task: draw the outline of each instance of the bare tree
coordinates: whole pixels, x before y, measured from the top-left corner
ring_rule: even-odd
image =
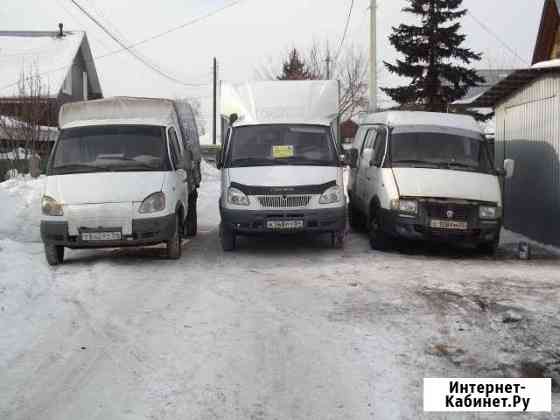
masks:
[[[341,87],[340,113],[344,119],[351,118],[368,107],[368,61],[365,52],[354,46],[349,46],[334,57],[327,42],[323,48],[320,43],[315,42],[307,49],[297,49],[293,47],[289,49],[282,62],[271,60],[255,72],[258,78],[269,80],[286,79],[286,65],[293,57],[293,51],[299,51],[302,64],[298,69],[299,74],[305,74],[308,80],[318,80],[335,79],[340,81]]]
[[[26,161],[29,165],[29,172],[34,176],[38,176],[39,164],[38,156],[44,156],[48,150],[48,141],[51,133],[50,129],[44,126],[51,114],[53,105],[49,95],[49,89],[42,81],[41,76],[35,68],[28,71],[22,71],[18,82],[17,95],[7,98],[0,98],[0,111],[3,115],[0,119],[0,134],[2,138],[5,160],[9,162],[10,169],[22,168],[21,162]]]

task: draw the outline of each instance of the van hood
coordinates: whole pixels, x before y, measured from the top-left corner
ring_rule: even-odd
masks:
[[[493,175],[471,172],[435,169],[417,168],[393,168],[393,172],[398,186],[400,196],[407,197],[425,197],[458,199],[501,203],[501,192],[498,177]]]
[[[229,176],[229,182],[235,182],[243,185],[252,186],[268,186],[272,187],[289,186],[319,185],[331,182],[336,181],[338,185],[342,185],[342,181],[338,167],[312,166],[295,166],[284,165],[280,166],[269,166],[255,167],[229,168],[228,172]]]
[[[136,202],[141,202],[149,195],[155,192],[161,191],[166,176],[166,172],[111,172],[107,173],[72,174],[51,176],[47,177],[46,194],[67,205]]]

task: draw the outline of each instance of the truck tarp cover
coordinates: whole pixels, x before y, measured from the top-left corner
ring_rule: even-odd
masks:
[[[240,123],[244,124],[289,122],[294,123],[317,123],[322,122],[328,124],[338,116],[339,98],[339,88],[338,81],[276,81],[248,83],[236,86],[227,85],[223,86],[221,107],[223,115],[238,114]]]

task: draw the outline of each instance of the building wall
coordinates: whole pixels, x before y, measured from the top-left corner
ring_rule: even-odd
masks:
[[[519,91],[498,106],[496,110],[496,160],[499,167],[505,158],[514,159],[516,164],[514,177],[504,183],[505,221],[506,227],[541,242],[560,246],[560,74],[544,76]]]

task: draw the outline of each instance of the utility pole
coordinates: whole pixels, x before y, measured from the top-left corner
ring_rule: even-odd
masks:
[[[212,124],[212,131],[213,145],[217,145],[217,101],[218,97],[217,86],[217,79],[218,75],[217,66],[217,60],[214,56],[213,61],[213,101]]]
[[[370,60],[369,69],[370,73],[369,82],[369,112],[376,112],[378,107],[377,94],[378,83],[377,74],[377,0],[371,0],[370,9],[371,16],[370,21]]]
[[[331,60],[330,50],[328,42],[327,43],[327,52],[326,61],[326,79],[329,80],[330,80],[331,76],[331,64],[332,58]]]

